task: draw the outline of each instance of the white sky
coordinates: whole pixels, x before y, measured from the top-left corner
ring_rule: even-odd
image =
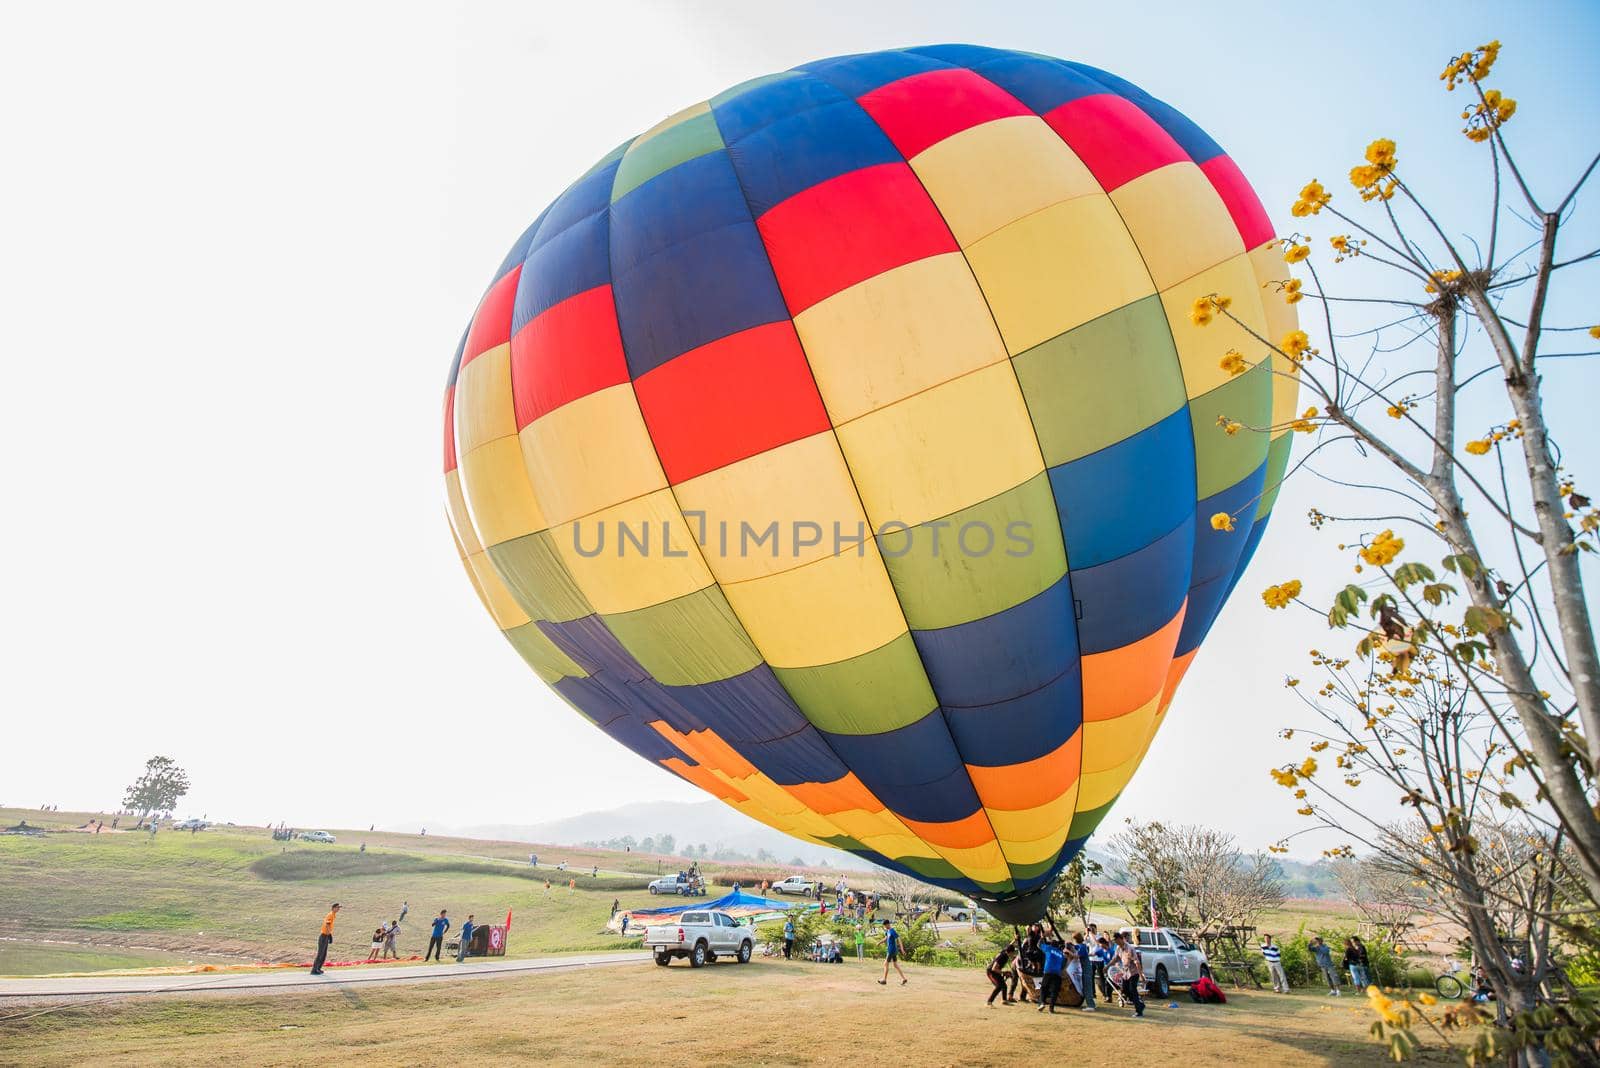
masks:
[[[0,11],[0,146],[0,348],[10,372],[0,433],[12,478],[0,545],[1,804],[111,807],[147,755],[168,753],[192,771],[194,813],[307,824],[532,822],[633,801],[704,796],[605,739],[549,694],[496,632],[466,583],[442,519],[439,412],[447,366],[464,321],[507,247],[552,197],[618,141],[740,80],[832,54],[956,39],[1054,53],[1115,71],[1188,113],[1233,154],[1287,232],[1287,203],[1311,175],[1335,189],[1372,135],[1395,136],[1406,158],[1482,173],[1435,78],[1449,52],[1500,36],[1504,85],[1523,103],[1514,130],[1554,189],[1600,144],[1595,9],[1554,3],[1508,19],[1504,6],[1453,5],[1451,16],[1365,11],[1342,26],[1328,9],[1050,3],[1007,6],[921,2],[866,4],[13,4]],[[1309,543],[1301,515],[1320,489],[1307,481],[1286,491],[1266,545],[1212,634],[1118,814],[1179,818],[1225,827],[1256,847],[1301,824],[1263,770],[1285,754],[1274,729],[1291,717],[1278,682],[1308,646],[1329,640],[1317,622],[1264,613],[1256,591],[1293,573],[1326,587],[1344,572],[1297,562]],[[1558,370],[1557,413],[1586,428],[1596,377],[1573,361]],[[480,744],[493,773],[464,772],[465,751]],[[1571,456],[1594,459],[1593,433],[1565,443]],[[1445,209],[1470,205],[1454,187],[1438,191]]]

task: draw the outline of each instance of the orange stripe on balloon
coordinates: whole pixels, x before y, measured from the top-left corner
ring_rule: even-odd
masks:
[[[869,790],[864,786],[853,772],[847,772],[843,777],[832,781],[823,783],[808,782],[782,786],[786,791],[809,809],[822,815],[829,815],[841,812],[859,810],[870,812],[882,812],[886,806]]]
[[[681,734],[664,721],[657,720],[648,723],[655,730],[700,764],[723,772],[733,778],[746,778],[756,773],[756,769],[710,729]]]
[[[1082,733],[1081,729],[1053,751],[1033,760],[1001,767],[966,765],[967,771],[985,808],[1007,811],[1022,811],[1039,807],[1057,799],[1077,781],[1081,769]]]
[[[694,785],[724,801],[733,802],[746,802],[750,800],[747,796],[719,778],[707,768],[688,764],[675,756],[660,761],[661,765],[667,768]]]
[[[1081,657],[1084,721],[1101,721],[1117,718],[1144,706],[1163,689],[1184,618],[1186,601],[1174,617],[1158,631],[1123,647]]]
[[[932,845],[955,849],[968,849],[986,845],[994,841],[994,833],[982,809],[960,820],[947,822],[927,823],[911,820],[902,815],[900,819],[912,833]]]
[[[1195,649],[1173,660],[1170,666],[1158,710],[1158,715],[1163,715],[1173,699],[1177,688],[1193,661],[1199,649]]]

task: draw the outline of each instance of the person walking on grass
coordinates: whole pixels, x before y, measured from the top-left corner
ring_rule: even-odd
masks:
[[[886,918],[883,922],[885,932],[886,954],[883,977],[878,980],[879,985],[887,985],[888,974],[891,965],[900,978],[902,986],[908,982],[899,962],[899,953],[900,937],[899,932],[895,929],[893,920]]]
[[[457,959],[457,963],[463,962],[470,953],[470,944],[475,927],[473,914],[469,914],[460,929],[460,941]]]
[[[1006,972],[1018,948],[1017,941],[1014,939],[1003,946],[986,968],[986,975],[994,987],[985,1003],[992,1008],[996,996],[1002,997],[1002,1004],[1012,1005],[1014,1001],[1007,991],[1008,982]]]
[[[1112,967],[1119,970],[1121,977],[1121,989],[1124,997],[1135,1009],[1135,1018],[1144,1018],[1145,1003],[1142,997],[1144,978],[1142,959],[1131,938],[1119,933],[1115,935],[1116,948]]]
[[[335,919],[341,906],[338,902],[333,903],[322,924],[318,942],[318,948],[310,971],[312,975],[323,975],[323,967],[333,939]]]
[[[432,921],[430,938],[424,958],[425,963],[431,955],[435,962],[442,962],[442,949],[445,932],[450,928],[451,924],[447,916],[447,910],[441,909],[437,917]]]
[[[1267,966],[1275,992],[1286,994],[1290,992],[1290,986],[1281,963],[1281,949],[1274,943],[1271,934],[1262,935],[1261,952]]]
[[[1338,971],[1334,966],[1330,948],[1320,936],[1313,936],[1308,943],[1317,966],[1328,983],[1330,996],[1340,996],[1340,980]]]
[[[395,922],[397,924],[402,923],[405,919],[409,910],[408,900],[403,900],[399,915]]]

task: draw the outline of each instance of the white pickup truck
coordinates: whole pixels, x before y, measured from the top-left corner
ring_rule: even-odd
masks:
[[[1160,927],[1123,927],[1120,932],[1133,941],[1141,957],[1147,988],[1156,996],[1162,998],[1169,996],[1171,987],[1175,985],[1190,985],[1202,976],[1211,974],[1209,964],[1204,950],[1188,942],[1174,931]]]
[[[692,967],[697,968],[714,961],[720,956],[731,956],[741,964],[748,963],[754,950],[755,928],[740,925],[731,916],[717,910],[686,911],[678,917],[678,923],[647,926],[643,942],[659,966],[667,966],[676,957],[688,958]]]

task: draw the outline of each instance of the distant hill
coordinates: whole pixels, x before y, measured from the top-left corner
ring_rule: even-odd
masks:
[[[681,854],[689,846],[705,846],[708,853],[720,851],[739,854],[744,859],[765,859],[786,864],[797,859],[804,865],[822,865],[846,869],[863,869],[864,861],[845,852],[805,843],[755,821],[717,801],[698,802],[642,802],[535,824],[490,824],[461,827],[439,827],[437,831],[468,837],[569,845],[601,844],[628,837],[639,843],[647,836],[658,840],[664,835],[672,835],[675,851]]]
[[[662,802],[643,802],[534,824],[485,824],[461,827],[438,826],[435,831],[464,837],[575,846],[592,845],[621,848],[617,841],[628,837],[640,844],[647,836],[658,841],[664,835],[672,835],[674,852],[681,854],[689,846],[705,846],[708,856],[723,851],[725,859],[743,859],[860,870],[867,863],[845,852],[799,841],[754,820],[717,801],[693,802]],[[1284,878],[1286,896],[1293,898],[1326,898],[1340,896],[1329,865],[1278,858],[1276,862]],[[1090,847],[1086,854],[1106,867],[1105,883],[1114,884],[1116,863],[1103,851]]]

